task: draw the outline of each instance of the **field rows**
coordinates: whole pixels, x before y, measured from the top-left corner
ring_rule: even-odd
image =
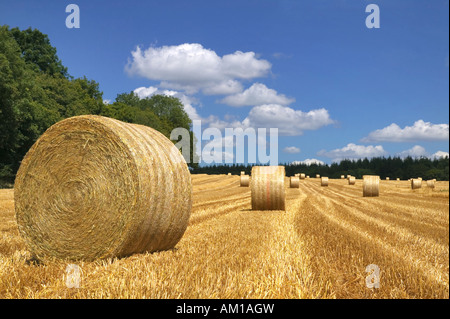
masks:
[[[68,262],[56,261],[45,264],[37,264],[29,261],[30,256],[18,232],[14,217],[13,190],[0,190],[0,298],[449,298],[449,182],[438,182],[434,190],[427,189],[411,190],[407,181],[381,181],[379,198],[362,197],[362,180],[357,180],[356,185],[347,185],[346,180],[330,180],[329,187],[321,187],[318,179],[301,180],[299,189],[286,189],[286,211],[251,211],[250,188],[239,187],[239,178],[235,176],[213,175],[193,175],[194,203],[188,229],[174,250],[149,254],[138,254],[125,258],[92,262],[79,262],[82,272],[81,288],[67,288],[65,284],[65,272]],[[368,289],[364,279],[369,275],[364,271],[369,263],[380,267],[380,289]]]

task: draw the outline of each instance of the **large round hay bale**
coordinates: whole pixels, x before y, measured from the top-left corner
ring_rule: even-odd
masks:
[[[421,188],[422,184],[422,180],[420,179],[411,179],[411,188],[413,189],[417,189]]]
[[[14,188],[16,217],[20,233],[31,251],[39,259],[53,257],[71,260],[91,260],[102,258],[127,256],[136,253],[172,249],[182,237],[187,227],[192,207],[192,188],[190,172],[180,152],[168,138],[148,126],[129,124],[101,116],[76,116],[59,122],[50,127],[29,150],[22,162],[17,174]]]
[[[300,173],[300,179],[305,179],[306,177],[304,173]],[[309,179],[309,176],[308,177]]]
[[[329,182],[329,178],[327,177],[321,177],[321,186],[328,186]]]
[[[250,178],[249,175],[241,175],[240,178],[240,186],[243,187],[249,187],[250,182]]]
[[[435,188],[435,180],[433,179],[431,180],[427,180],[427,187],[431,188]]]
[[[253,166],[251,174],[252,177],[250,182],[251,190],[251,202],[253,210],[285,210],[285,166]]]
[[[356,178],[354,176],[350,176],[349,178],[348,176],[348,184],[351,185],[355,185],[356,181]]]
[[[379,196],[379,184],[380,178],[379,176],[369,175],[364,175],[363,178],[363,197],[375,197]]]
[[[297,177],[293,176],[295,177],[290,177],[290,188],[299,188],[299,177]]]

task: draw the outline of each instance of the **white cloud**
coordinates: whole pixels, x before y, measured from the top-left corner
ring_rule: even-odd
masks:
[[[331,158],[333,162],[338,162],[344,159],[348,159],[353,160],[361,158],[365,158],[378,157],[386,155],[386,152],[381,145],[374,146],[372,145],[367,146],[361,145],[357,145],[350,142],[348,145],[341,148],[328,151],[322,150],[317,153],[317,155],[326,157]]]
[[[300,149],[299,148],[294,146],[289,146],[291,147],[285,147],[283,150],[283,152],[292,154],[299,153],[300,153]]]
[[[308,112],[304,112],[280,105],[274,104],[267,104],[254,107],[251,109],[247,117],[243,120],[242,124],[244,127],[265,128],[278,128],[279,135],[292,136],[302,135],[304,130],[315,130],[334,122],[330,117],[328,111],[324,108],[312,110]]]
[[[186,95],[182,93],[172,90],[161,90],[156,87],[151,86],[149,87],[141,87],[137,88],[133,91],[138,97],[142,99],[156,95],[160,94],[161,95],[171,96],[179,98],[183,106],[185,111],[188,115],[191,120],[197,120],[201,119],[197,112],[195,108],[192,104],[194,103],[193,98]]]
[[[160,87],[178,90],[183,90],[190,95],[202,89],[205,94],[231,94],[239,92],[242,88],[238,80],[247,80],[265,76],[272,66],[267,60],[257,59],[255,52],[243,52],[239,51],[220,57],[212,50],[204,48],[200,43],[186,43],[174,46],[151,47],[145,50],[138,47],[130,53],[132,57],[125,68],[126,72],[130,75],[141,76],[151,80],[161,81]]]
[[[294,161],[289,164],[294,165],[299,165],[303,164],[310,165],[315,164],[320,165],[324,165],[326,164],[322,161],[317,159],[312,158],[314,159],[306,159],[302,161]]]
[[[376,130],[372,132],[366,137],[361,140],[363,142],[379,142],[383,141],[390,142],[399,142],[428,141],[444,141],[449,140],[449,124],[433,124],[429,122],[425,122],[422,120],[418,120],[411,126],[406,126],[402,129],[397,124],[393,123],[385,128]]]
[[[439,151],[438,151],[432,155],[431,156],[432,159],[438,159],[444,157],[449,157],[449,152]]]
[[[295,101],[295,99],[289,98],[282,94],[278,94],[275,90],[267,88],[264,84],[260,83],[254,83],[251,87],[247,89],[243,92],[227,96],[219,102],[235,107],[260,105],[267,104],[272,104],[287,105]]]
[[[397,153],[396,156],[403,158],[408,157],[408,156],[416,158],[417,157],[427,157],[428,155],[428,154],[425,149],[425,148],[419,145],[416,145],[411,148],[407,150]]]

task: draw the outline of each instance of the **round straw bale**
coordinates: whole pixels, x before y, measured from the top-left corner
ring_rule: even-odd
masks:
[[[290,188],[299,188],[299,177],[297,177],[293,176],[295,177],[290,177]]]
[[[422,181],[422,177],[418,177],[417,180],[418,178],[421,182]]]
[[[316,174],[316,178],[320,178],[320,174]]]
[[[411,188],[413,189],[417,189],[421,188],[422,184],[422,180],[420,179],[411,179]]]
[[[300,173],[297,173],[293,176],[296,177],[300,177]]]
[[[433,179],[431,180],[427,180],[427,187],[431,188],[435,188],[435,180]]]
[[[311,177],[308,175],[305,177],[308,179]]]
[[[400,178],[396,178],[397,181],[400,181]]]
[[[341,179],[345,179],[345,175],[341,175],[340,177]]]
[[[306,177],[304,173],[300,173],[300,179],[305,179],[305,177]],[[309,176],[308,177],[309,179]]]
[[[32,253],[39,259],[50,257],[72,260],[92,260],[102,258],[129,256],[134,253],[159,251],[173,248],[182,237],[187,227],[192,207],[192,188],[190,172],[180,152],[169,139],[157,131],[146,126],[130,124],[99,116],[86,115],[69,118],[54,124],[38,139],[25,156],[17,173],[14,188],[16,217],[19,231]]]
[[[226,174],[229,176],[231,176],[232,175],[230,171],[229,173]]]
[[[245,171],[241,171],[240,173],[241,177],[243,175],[245,175]]]
[[[327,177],[321,177],[321,186],[328,186],[329,178]]]
[[[363,197],[375,197],[379,196],[379,184],[380,178],[379,176],[369,175],[364,175],[363,178]]]
[[[253,210],[285,210],[285,166],[253,166],[251,174],[252,177],[250,182],[251,190],[251,202]]]
[[[386,180],[389,181],[390,179],[390,177],[386,177]]]
[[[347,179],[351,177],[352,176],[348,174],[346,177]]]
[[[355,185],[356,181],[356,178],[354,176],[350,176],[349,178],[348,176],[348,184],[351,185]]]
[[[250,179],[249,175],[241,175],[240,178],[240,186],[243,187],[249,187]]]

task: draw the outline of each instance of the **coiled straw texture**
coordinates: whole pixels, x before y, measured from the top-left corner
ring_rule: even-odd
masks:
[[[49,256],[73,260],[92,260],[102,258],[127,256],[136,253],[171,249],[178,243],[187,228],[192,206],[192,189],[190,173],[181,154],[171,141],[154,129],[140,125],[129,124],[105,117],[88,115],[69,118],[57,123],[48,129],[29,150],[21,164],[15,180],[15,208],[19,231],[33,254],[41,260]]]

